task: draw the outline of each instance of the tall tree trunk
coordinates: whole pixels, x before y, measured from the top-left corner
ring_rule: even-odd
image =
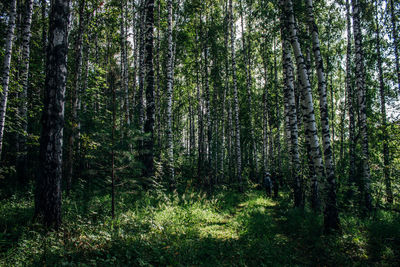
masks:
[[[111,147],[112,145],[111,152],[111,204],[111,214],[113,220],[115,217],[115,164],[115,142],[116,120],[116,90],[114,82],[115,82],[115,79],[113,71],[111,69],[110,78],[110,85],[112,93],[112,126]]]
[[[51,3],[49,30],[49,38],[47,52],[44,104],[42,116],[42,128],[40,140],[40,150],[39,163],[35,196],[35,213],[36,217],[41,218],[47,226],[59,227],[61,223],[61,187],[62,165],[62,146],[64,122],[64,110],[67,69],[68,36],[69,0],[55,0]]]
[[[136,106],[138,117],[138,126],[139,130],[143,135],[144,127],[144,106],[143,95],[145,83],[145,69],[146,67],[144,62],[145,42],[145,23],[146,15],[145,2],[146,0],[140,0],[139,14],[139,32],[140,30],[139,37],[139,68],[138,83],[139,83],[137,95],[137,101]],[[140,142],[140,146],[142,146],[142,142]]]
[[[322,179],[325,177],[324,170],[316,124],[314,110],[313,101],[310,82],[306,66],[298,38],[293,9],[293,4],[291,0],[284,0],[288,19],[288,28],[290,33],[290,37],[300,76],[301,89],[304,95],[304,101],[306,112],[303,116],[305,122],[306,136],[308,136],[312,154],[313,164],[318,178],[312,181],[312,205],[314,210],[320,210],[320,203],[318,179]]]
[[[125,118],[125,122],[128,127],[130,125],[129,92],[129,88],[128,65],[127,46],[127,42],[126,21],[127,19],[125,15],[126,9],[127,9],[125,0],[121,0],[121,23],[120,27],[121,31],[121,73],[122,89],[124,93],[124,100]]]
[[[232,4],[232,0],[229,0],[229,10],[231,18],[230,19],[230,23],[231,45],[232,67],[233,89],[233,95],[234,105],[235,117],[236,139],[235,147],[236,153],[237,180],[239,184],[239,189],[241,192],[243,191],[242,174],[241,146],[240,132],[239,109],[238,91],[237,84],[236,68],[235,49],[235,41],[234,22],[233,9]]]
[[[290,143],[289,141],[290,146],[291,164],[292,170],[291,170],[293,179],[294,199],[294,203],[295,207],[304,207],[301,177],[299,173],[300,169],[300,160],[298,148],[298,132],[297,115],[295,98],[294,87],[294,69],[290,51],[290,44],[285,28],[283,24],[285,19],[282,13],[282,23],[281,27],[282,45],[283,51],[282,55],[284,86],[284,96],[287,102],[288,115],[289,121]]]
[[[347,105],[349,117],[349,167],[348,180],[351,185],[356,182],[355,175],[355,154],[356,144],[355,135],[354,100],[354,93],[351,80],[352,78],[351,66],[352,48],[351,44],[352,40],[351,29],[351,21],[349,0],[346,0],[346,8],[347,30],[347,41],[346,64],[346,83]],[[351,188],[348,193],[349,198],[353,194]]]
[[[398,42],[398,36],[397,23],[395,11],[394,2],[393,0],[390,0],[390,10],[391,16],[392,30],[392,34],[394,49],[395,59],[395,63],[397,75],[397,80],[399,93],[400,91],[400,71]]]
[[[197,118],[198,126],[198,167],[197,169],[198,181],[200,185],[202,183],[203,173],[204,151],[204,147],[203,118],[203,104],[201,91],[200,84],[199,74],[200,68],[200,64],[196,58],[196,78],[197,100],[197,112],[198,120]]]
[[[145,171],[144,173],[146,177],[150,177],[154,175],[154,111],[155,107],[154,98],[154,78],[153,55],[153,36],[154,14],[154,0],[146,0],[146,7],[145,5],[146,15],[145,48],[144,62],[146,69],[145,81],[146,85],[146,119],[144,127],[145,138],[143,143],[144,153],[143,162],[145,167]]]
[[[9,16],[9,20],[5,45],[5,51],[3,67],[2,84],[2,91],[0,91],[0,151],[0,156],[1,158],[3,143],[4,131],[5,121],[7,106],[8,95],[9,79],[11,60],[13,44],[14,39],[14,35],[16,16],[16,0],[12,0],[10,8]]]
[[[318,87],[321,123],[324,155],[325,163],[325,167],[327,175],[327,198],[325,203],[324,220],[324,224],[325,230],[338,229],[340,224],[339,221],[336,197],[336,180],[334,170],[332,155],[332,151],[330,133],[329,119],[326,88],[325,73],[320,49],[320,45],[318,29],[314,19],[313,4],[312,0],[306,0],[309,26],[312,34],[312,39],[314,55],[314,59],[317,67]]]
[[[161,88],[161,82],[160,67],[161,69],[160,62],[160,54],[161,48],[160,50],[161,37],[160,33],[161,25],[161,0],[157,0],[157,11],[158,15],[157,28],[157,41],[156,48],[157,48],[155,61],[156,67],[156,80],[155,105],[156,105],[155,109],[156,113],[155,118],[156,129],[155,130],[157,138],[158,153],[162,152],[161,151],[162,136],[161,131],[161,98],[160,94]],[[172,58],[171,61],[172,63]]]
[[[274,168],[274,174],[272,175],[274,180],[274,192],[277,197],[279,184],[283,185],[282,161],[281,156],[280,128],[281,120],[279,102],[278,76],[277,55],[277,47],[276,49],[277,43],[276,38],[273,39],[274,47],[274,62],[273,66],[274,74],[274,88],[275,92],[276,112],[276,121],[275,121],[277,132],[276,134],[275,149],[277,152],[277,154],[274,158],[273,155],[274,143],[271,137],[271,158],[274,162],[275,167]],[[270,131],[272,134],[272,128],[270,124]]]
[[[132,106],[130,114],[131,116],[131,121],[132,123],[136,123],[138,121],[134,121],[138,116],[137,117],[136,110],[136,95],[138,90],[137,88],[137,84],[138,64],[139,66],[138,58],[138,54],[139,50],[138,47],[140,43],[139,37],[140,33],[139,25],[140,21],[140,8],[137,3],[136,4],[134,0],[132,3],[132,10],[134,13],[132,17],[132,25],[133,51],[133,62],[132,85],[132,90],[133,92],[131,98],[131,106]],[[139,124],[135,124],[136,127]]]
[[[362,183],[363,187],[363,192],[362,192],[365,203],[365,207],[368,211],[372,211],[372,198],[370,192],[370,177],[369,154],[368,140],[367,121],[366,91],[365,84],[365,79],[364,60],[362,38],[361,26],[360,11],[359,0],[352,0],[353,16],[353,30],[355,45],[356,83],[358,96],[359,114],[359,123],[361,138],[362,155],[363,173],[363,179]]]
[[[263,169],[262,167],[264,176],[266,172],[269,172],[268,155],[268,136],[270,136],[268,132],[268,106],[269,100],[268,79],[268,74],[267,61],[265,53],[262,57],[263,59],[264,77],[264,81],[263,102]],[[261,183],[260,179],[258,182]]]
[[[252,54],[251,41],[251,31],[252,33],[251,24],[252,17],[251,10],[251,3],[248,3],[249,7],[249,14],[247,18],[247,25],[246,34],[245,33],[243,18],[244,17],[243,12],[242,1],[240,0],[240,12],[241,20],[242,40],[243,58],[245,69],[246,77],[247,99],[249,119],[249,124],[248,124],[250,135],[250,144],[249,159],[251,171],[251,176],[256,176],[258,172],[258,164],[256,156],[256,144],[253,123],[252,100],[252,85],[251,58]],[[246,40],[246,36],[247,34],[247,43]]]
[[[227,95],[229,91],[229,48],[228,44],[229,34],[229,25],[230,17],[229,19],[230,14],[228,11],[228,0],[225,0],[225,7],[224,11],[225,11],[224,25],[225,29],[224,34],[224,48],[226,56],[224,61],[225,65],[225,72],[224,79],[225,83],[223,89],[222,109],[221,114],[221,125],[222,123],[221,138],[222,138],[221,143],[220,163],[221,169],[221,181],[224,181],[225,173],[225,155],[226,147],[225,149],[226,143],[226,137],[228,133],[226,130],[229,129],[226,127],[227,123],[227,119],[225,116],[226,109]]]
[[[22,91],[20,97],[22,101],[19,110],[19,114],[21,118],[21,122],[22,128],[23,133],[18,136],[19,148],[19,154],[17,158],[17,170],[20,180],[24,180],[26,175],[27,146],[26,145],[28,125],[27,107],[28,95],[28,85],[30,53],[30,47],[31,29],[33,6],[33,0],[26,0],[26,10],[24,23],[23,27],[22,48],[22,58],[21,71],[20,75],[21,77]]]
[[[167,65],[167,74],[166,78],[167,82],[167,91],[166,89],[167,97],[167,129],[166,133],[167,137],[167,144],[168,148],[167,149],[169,173],[170,178],[172,183],[174,183],[174,166],[173,149],[172,126],[172,109],[173,87],[173,54],[172,31],[172,0],[167,0],[168,20],[168,42]]]
[[[378,3],[379,2],[375,1],[376,9],[376,38],[377,60],[377,64],[379,79],[380,100],[381,110],[381,117],[383,146],[383,170],[386,189],[386,199],[388,203],[393,203],[393,194],[391,186],[390,175],[390,170],[388,142],[388,138],[386,116],[386,107],[385,90],[382,61],[380,38],[380,26],[378,14]]]
[[[246,64],[247,66],[247,93],[248,97],[249,113],[250,119],[249,121],[252,150],[250,156],[251,166],[255,166],[255,175],[258,176],[258,169],[257,152],[257,148],[254,129],[253,117],[253,113],[252,86],[252,47],[251,36],[252,30],[251,25],[252,21],[251,4],[250,2],[250,15],[249,13],[247,32],[248,32],[247,51],[247,60]]]
[[[206,128],[207,133],[206,146],[206,159],[207,163],[206,168],[207,176],[210,176],[212,172],[212,165],[211,158],[212,154],[211,151],[212,135],[212,131],[210,111],[210,92],[209,83],[208,50],[207,44],[208,40],[208,30],[206,29],[205,35],[205,40],[203,44],[204,46],[204,93],[203,91],[204,97],[204,108]],[[207,27],[207,22],[208,16],[206,15],[205,27]],[[213,180],[209,179],[210,183]]]
[[[78,95],[80,90],[80,81],[82,70],[82,48],[83,38],[84,20],[84,16],[85,0],[79,0],[79,17],[78,34],[77,39],[75,45],[75,64],[74,68],[75,70],[73,78],[73,84],[71,94],[71,113],[70,117],[71,125],[71,132],[69,138],[68,147],[67,151],[68,151],[67,167],[66,174],[67,175],[66,180],[67,181],[66,186],[67,193],[68,195],[71,188],[71,184],[74,173],[75,144],[75,140],[77,136],[78,124],[78,103],[79,99]]]

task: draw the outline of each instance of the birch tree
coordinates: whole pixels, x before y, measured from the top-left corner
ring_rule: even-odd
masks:
[[[332,155],[332,151],[330,134],[329,117],[327,99],[327,95],[325,75],[323,60],[321,54],[319,37],[318,28],[315,22],[313,8],[313,0],[306,0],[309,27],[312,35],[312,40],[314,56],[314,59],[316,63],[318,82],[319,101],[321,122],[323,146],[327,183],[327,198],[325,204],[326,205],[324,214],[325,216],[325,229],[339,229],[339,220],[336,199],[336,180],[334,170]]]
[[[14,39],[14,35],[16,16],[16,0],[12,0],[11,3],[9,15],[9,19],[6,39],[5,44],[5,49],[3,65],[2,84],[2,89],[0,92],[0,152],[0,157],[1,157],[3,145],[4,130],[6,114],[8,97],[9,86],[10,74],[11,58],[13,46]]]
[[[292,46],[299,72],[300,84],[304,99],[305,108],[306,112],[303,116],[305,122],[306,136],[308,136],[311,149],[311,152],[313,163],[318,179],[324,178],[325,176],[318,136],[314,112],[313,99],[311,91],[311,87],[306,66],[298,37],[294,15],[293,8],[293,4],[291,0],[284,0],[284,9],[288,18],[288,28]],[[318,180],[314,178],[312,182],[312,205],[315,210],[319,210],[320,202]]]
[[[154,17],[154,0],[146,0],[145,5],[146,14],[145,18],[145,47],[144,60],[146,71],[145,75],[146,91],[146,120],[144,126],[144,130],[145,138],[143,144],[144,153],[143,158],[143,162],[145,167],[145,171],[144,173],[146,177],[152,177],[154,174],[154,116],[155,112],[154,93],[154,77],[153,54],[153,39]]]
[[[22,33],[22,60],[20,78],[21,76],[22,91],[20,96],[21,102],[19,109],[19,113],[21,120],[22,130],[22,134],[18,135],[18,140],[19,154],[17,158],[17,168],[20,172],[21,177],[25,176],[26,164],[26,159],[27,147],[26,145],[28,125],[27,107],[28,101],[29,72],[30,50],[31,26],[32,22],[33,4],[33,0],[26,0],[26,10]]]
[[[365,75],[364,62],[363,47],[361,27],[360,11],[359,0],[352,0],[353,22],[353,33],[354,37],[355,47],[356,83],[357,92],[358,96],[359,114],[359,123],[361,139],[362,155],[362,169],[363,173],[362,176],[363,192],[362,192],[364,200],[365,207],[368,211],[372,211],[372,198],[370,192],[370,177],[369,154],[368,136],[367,123],[366,90],[365,85]]]
[[[64,122],[64,113],[65,93],[67,73],[68,28],[69,8],[69,0],[54,0],[51,4],[49,18],[49,35],[47,51],[46,68],[46,75],[44,101],[44,106],[42,116],[42,128],[40,140],[40,150],[39,163],[35,195],[35,215],[42,220],[48,226],[58,228],[61,223],[61,187],[62,165],[62,145]]]
[[[386,199],[388,203],[393,203],[393,194],[391,185],[390,172],[389,152],[388,143],[387,123],[386,118],[386,99],[384,78],[382,62],[381,46],[380,27],[379,19],[378,14],[378,1],[375,1],[376,11],[376,42],[377,64],[379,84],[380,100],[381,118],[382,132],[383,152],[382,150],[383,156],[383,166],[384,180],[386,188]]]
[[[243,192],[242,175],[242,168],[241,151],[240,130],[239,111],[238,88],[237,84],[236,67],[235,39],[234,22],[234,16],[233,11],[232,0],[229,0],[230,25],[231,45],[232,70],[233,88],[233,99],[235,122],[236,133],[235,146],[236,156],[237,180],[239,184],[239,190]]]
[[[393,46],[394,50],[395,60],[395,64],[397,76],[398,89],[400,93],[400,71],[398,42],[398,36],[397,21],[396,17],[394,4],[394,0],[390,0],[390,10],[392,29]]]
[[[287,103],[287,111],[289,134],[289,141],[291,160],[291,165],[293,181],[294,197],[294,205],[297,207],[304,207],[303,198],[302,186],[301,178],[299,174],[300,166],[300,160],[298,148],[298,135],[297,114],[295,102],[294,85],[294,70],[290,50],[290,43],[288,39],[287,34],[285,31],[285,26],[281,25],[282,49],[283,49],[282,58],[283,69],[284,87],[284,97]],[[283,14],[281,20],[281,23],[284,24],[285,19]]]
[[[68,193],[71,187],[71,183],[74,173],[75,142],[75,140],[78,134],[78,106],[79,100],[80,82],[82,70],[82,46],[83,40],[84,22],[84,18],[85,0],[79,0],[79,11],[78,15],[79,19],[78,26],[78,35],[75,44],[75,61],[73,79],[73,86],[71,92],[71,111],[70,118],[71,128],[71,132],[69,137],[68,146],[67,171],[66,169],[67,175],[66,179],[67,183],[67,191]]]
[[[173,160],[174,162],[173,153],[173,149],[172,126],[172,107],[173,85],[173,54],[172,31],[172,0],[167,0],[168,22],[168,30],[167,35],[168,41],[167,64],[167,96],[167,129],[166,133],[168,146],[167,150],[169,169],[169,174],[172,182],[174,182],[174,167]]]
[[[356,146],[355,141],[355,129],[354,106],[354,94],[351,81],[352,77],[351,69],[352,51],[352,47],[351,20],[349,0],[346,0],[346,9],[347,31],[347,39],[346,62],[346,84],[347,102],[347,106],[349,118],[349,177],[349,181],[352,185],[355,181],[355,150]]]

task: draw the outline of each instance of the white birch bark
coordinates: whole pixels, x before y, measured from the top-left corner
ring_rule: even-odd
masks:
[[[323,179],[325,176],[324,171],[324,167],[321,154],[319,140],[315,118],[313,100],[309,78],[305,62],[298,37],[293,9],[293,4],[291,0],[284,0],[284,6],[286,10],[286,14],[288,21],[288,27],[292,46],[300,76],[300,82],[301,90],[303,91],[305,108],[306,112],[303,115],[305,123],[306,134],[309,138],[313,163],[318,178],[312,181],[312,187],[313,203],[314,209],[319,210],[319,190],[318,179]]]
[[[236,136],[235,145],[236,154],[237,180],[239,184],[239,190],[243,192],[242,175],[242,168],[241,151],[240,130],[239,111],[238,90],[237,86],[236,65],[235,41],[234,22],[233,9],[232,4],[232,0],[229,0],[229,6],[231,18],[230,21],[231,47],[232,67],[233,89],[233,99],[234,103]]]
[[[339,221],[336,196],[336,180],[334,170],[332,155],[329,120],[326,86],[325,74],[322,56],[321,55],[318,28],[315,22],[313,8],[313,4],[312,0],[306,0],[309,27],[312,35],[312,39],[314,55],[317,70],[319,101],[323,146],[327,183],[327,195],[325,203],[324,222],[325,230],[335,229],[339,229]]]
[[[365,207],[368,211],[372,211],[372,199],[370,193],[370,177],[369,154],[367,125],[366,102],[365,74],[364,63],[363,47],[362,40],[361,24],[360,13],[360,8],[358,0],[352,0],[353,16],[353,32],[355,44],[355,53],[356,75],[356,84],[358,96],[359,114],[359,124],[361,137],[363,178],[363,195],[365,203]]]
[[[166,133],[167,137],[167,144],[168,148],[167,149],[169,173],[172,182],[174,182],[174,168],[173,149],[172,126],[172,108],[173,86],[173,54],[172,31],[172,0],[167,0],[168,22],[168,42],[167,65],[167,92],[166,90],[167,96],[167,129]]]
[[[12,0],[9,15],[9,20],[5,45],[5,52],[3,64],[2,87],[0,93],[0,158],[3,146],[4,129],[7,106],[8,97],[9,79],[12,51],[13,46],[15,25],[16,17],[16,0]]]
[[[26,10],[22,33],[22,60],[20,78],[21,76],[22,91],[20,95],[21,105],[19,109],[19,113],[21,118],[21,122],[22,128],[23,133],[19,135],[18,139],[19,145],[20,154],[17,159],[17,162],[19,162],[23,165],[17,167],[25,168],[24,161],[25,163],[27,150],[26,144],[27,130],[28,126],[27,121],[28,120],[27,116],[28,86],[30,51],[31,26],[32,20],[33,4],[33,0],[27,0],[26,5]]]

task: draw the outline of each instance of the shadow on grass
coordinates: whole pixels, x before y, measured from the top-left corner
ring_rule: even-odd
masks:
[[[120,217],[108,230],[111,223],[99,219],[99,225],[109,223],[107,227],[82,230],[72,239],[64,239],[57,249],[49,241],[48,247],[31,259],[29,265],[45,265],[49,266],[62,265],[131,266],[332,266],[342,266],[379,264],[394,265],[399,257],[400,226],[398,217],[383,218],[375,223],[368,224],[367,238],[368,244],[357,247],[356,234],[351,233],[357,226],[348,224],[347,233],[327,236],[322,235],[322,216],[306,210],[293,209],[288,198],[281,198],[279,203],[268,199],[260,192],[241,194],[230,192],[216,192],[216,202],[201,202],[205,197],[198,195],[192,195],[192,199],[181,196],[174,200],[174,195],[167,196],[169,203],[164,208],[162,199],[158,198],[146,200],[141,203],[141,209],[155,209],[155,213],[146,213],[139,217],[138,212],[125,206],[127,222]],[[100,231],[109,231],[101,237]],[[161,202],[160,206],[155,205],[157,199]],[[369,252],[361,252],[367,247]],[[74,227],[80,227],[79,222]],[[213,206],[216,210],[210,210]]]
[[[16,245],[24,232],[25,228],[32,223],[33,207],[30,201],[24,201],[19,203],[12,199],[8,204],[1,203],[0,210],[0,253],[6,252],[7,250]]]

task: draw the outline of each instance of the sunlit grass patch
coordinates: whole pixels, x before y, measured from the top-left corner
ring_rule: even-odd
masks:
[[[0,202],[0,212],[2,233],[16,237],[16,240],[3,237],[0,266],[56,266],[60,265],[77,266],[93,265],[112,266],[251,266],[273,265],[284,266],[319,264],[324,265],[364,265],[381,263],[388,265],[398,262],[399,254],[400,227],[397,216],[383,212],[376,214],[376,218],[358,218],[352,214],[341,213],[342,232],[329,236],[323,235],[322,229],[323,225],[322,214],[316,214],[307,209],[296,209],[292,207],[288,194],[281,194],[279,201],[268,198],[263,191],[248,191],[243,194],[232,191],[217,191],[212,196],[202,192],[168,193],[155,191],[141,193],[136,195],[120,193],[117,198],[117,212],[115,220],[110,219],[110,197],[106,195],[95,196],[85,201],[66,198],[64,202],[64,222],[61,231],[48,233],[38,224],[33,224],[25,212],[33,212],[33,199],[6,201]],[[21,213],[24,223],[14,224]],[[13,215],[7,218],[7,214]]]

